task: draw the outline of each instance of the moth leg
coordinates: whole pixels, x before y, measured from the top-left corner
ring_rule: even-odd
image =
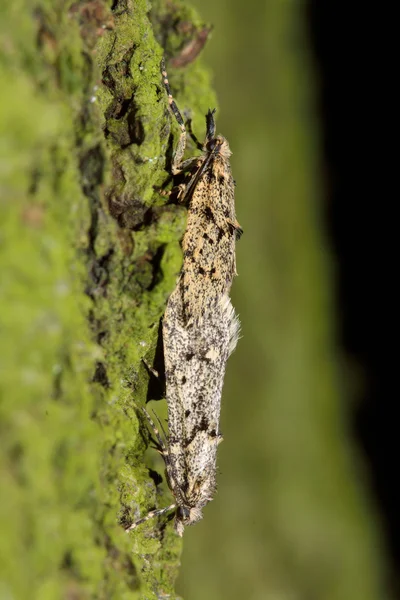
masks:
[[[180,184],[175,186],[170,190],[159,190],[159,194],[165,197],[169,197],[173,195],[177,197],[178,201],[180,201],[183,196],[184,196],[187,184],[183,183]]]
[[[172,473],[171,468],[168,449],[158,430],[148,412],[143,406],[142,410],[146,417],[152,429],[157,440],[157,447],[156,448],[163,457],[166,465],[167,473]],[[132,523],[132,524],[124,529],[128,532],[136,528],[136,527],[152,518],[173,510],[177,508],[177,504],[174,503],[164,508],[151,511],[145,516]],[[167,436],[162,423],[156,414],[154,413],[160,425],[162,432],[167,440]]]
[[[125,531],[128,532],[134,529],[141,524],[157,516],[159,516],[167,512],[175,509],[176,508],[176,504],[174,503],[162,509],[157,509],[149,512],[146,516],[141,518],[134,522],[129,526],[125,528]]]
[[[182,161],[186,145],[186,128],[181,114],[175,102],[169,84],[164,58],[161,59],[161,71],[163,78],[163,82],[167,92],[169,105],[180,127],[181,131],[180,137],[174,154],[172,167],[171,170],[173,175],[180,173],[182,169]]]
[[[149,364],[145,358],[142,358],[142,362],[143,362],[146,368],[152,375],[158,379],[160,378],[160,376],[157,370]]]
[[[147,411],[143,406],[141,411],[143,411],[153,431],[158,443],[159,447],[158,451],[161,453],[165,460],[169,457],[168,449],[157,428],[154,422]],[[161,424],[162,433],[167,437],[163,428]]]
[[[203,144],[200,143],[198,139],[195,135],[192,129],[192,120],[190,117],[188,120],[187,118],[186,124],[187,130],[189,134],[196,146],[198,150],[203,150]]]
[[[162,432],[166,440],[168,438],[167,434],[164,428],[164,426],[162,422],[158,416],[155,412],[154,410],[153,413],[159,424]]]
[[[215,136],[215,128],[216,130],[214,116],[216,109],[211,110],[209,109],[207,114],[206,117],[206,136],[204,144],[204,148],[205,148],[208,142],[212,140]]]
[[[177,479],[175,470],[171,461],[169,449],[165,444],[161,437],[159,432],[150,416],[144,407],[143,410],[152,428],[160,446],[159,452],[163,457],[165,464],[166,468],[166,472],[167,482],[173,494],[175,495],[176,483]],[[162,431],[166,439],[168,438],[163,425],[158,416],[154,413],[158,421]]]
[[[158,452],[162,455],[163,455],[163,449],[165,448],[165,444],[163,442],[161,446],[160,443],[160,442],[154,439],[154,438],[150,432],[150,442],[154,445],[149,447],[152,447]],[[134,406],[139,410],[143,410],[143,407],[138,407],[134,401]]]
[[[183,202],[185,199],[186,191],[188,187],[191,183],[197,172],[203,162],[203,157],[197,157],[188,159],[182,162],[180,166],[180,173],[184,173],[182,172],[187,171],[189,172],[186,174],[187,180],[180,183],[176,185],[170,190],[165,190],[159,189],[158,193],[164,197],[168,197],[172,195],[176,196],[176,197],[179,202]]]

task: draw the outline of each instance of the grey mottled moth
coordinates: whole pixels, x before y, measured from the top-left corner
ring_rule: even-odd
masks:
[[[172,165],[172,174],[187,173],[185,182],[176,188],[179,200],[188,206],[187,226],[182,242],[183,266],[175,289],[169,297],[163,321],[163,341],[166,379],[166,396],[168,408],[168,433],[164,441],[149,415],[145,412],[155,432],[159,450],[165,460],[168,483],[176,501],[166,508],[153,511],[127,528],[129,530],[152,517],[175,509],[175,529],[181,537],[185,527],[202,519],[202,509],[213,497],[216,487],[216,457],[218,444],[222,441],[219,426],[222,389],[227,359],[238,341],[239,324],[229,297],[232,280],[236,273],[235,244],[242,231],[236,219],[234,201],[234,185],[229,160],[231,153],[226,139],[215,135],[214,111],[209,111],[206,117],[207,134],[203,145],[198,144],[202,151],[202,156],[182,161],[186,143],[186,127],[171,94],[164,63],[162,61],[162,73],[171,109],[180,125],[181,133]]]

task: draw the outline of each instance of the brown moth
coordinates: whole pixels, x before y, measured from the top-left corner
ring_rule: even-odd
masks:
[[[163,321],[163,337],[168,413],[168,432],[164,441],[146,411],[145,412],[156,434],[159,450],[165,460],[168,483],[176,501],[166,508],[153,511],[130,526],[129,530],[150,518],[175,509],[175,527],[178,534],[183,535],[184,527],[201,520],[203,507],[213,498],[216,487],[216,462],[217,446],[223,440],[219,428],[222,389],[227,359],[236,346],[239,333],[239,323],[229,297],[232,281],[236,273],[235,244],[242,231],[235,215],[234,186],[229,159],[231,154],[227,140],[215,132],[214,111],[209,111],[206,117],[206,137],[203,144],[197,143],[203,155],[183,161],[187,135],[183,120],[171,93],[163,60],[162,73],[171,109],[180,125],[181,133],[172,164],[172,175],[187,173],[186,181],[176,188],[179,200],[187,205],[188,210],[186,230],[182,241],[183,259],[182,269],[175,289],[169,297]]]

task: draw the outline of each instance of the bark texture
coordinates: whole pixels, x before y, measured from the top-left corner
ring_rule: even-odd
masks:
[[[173,143],[167,100],[160,74],[160,60],[164,49],[167,59],[179,62],[170,83],[179,93],[182,109],[192,107],[198,120],[215,101],[207,73],[194,58],[199,49],[189,46],[204,35],[204,25],[190,8],[162,1],[124,0],[110,4],[101,0],[75,2],[22,0],[2,6],[0,20],[2,25],[0,79],[2,88],[1,115],[1,331],[1,488],[0,529],[1,597],[18,599],[151,598],[172,597],[180,559],[181,544],[171,529],[144,525],[141,531],[126,535],[122,525],[171,500],[155,475],[151,478],[143,456],[148,442],[134,406],[146,402],[149,378],[141,358],[152,362],[157,345],[158,325],[182,262],[179,242],[185,227],[185,208],[170,205],[156,190],[166,181]]]

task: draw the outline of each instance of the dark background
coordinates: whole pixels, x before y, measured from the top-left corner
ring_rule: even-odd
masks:
[[[387,261],[390,243],[383,192],[384,182],[379,173],[381,147],[377,143],[382,104],[379,68],[379,14],[327,2],[237,2],[198,2],[202,17],[215,26],[202,58],[212,67],[219,100],[217,129],[228,138],[233,151],[232,166],[237,185],[237,214],[245,232],[237,247],[239,276],[233,286],[233,301],[241,317],[243,338],[229,363],[223,398],[222,423],[224,438],[219,457],[218,495],[205,512],[204,521],[186,534],[180,588],[183,596],[192,599],[213,598],[352,600],[380,599],[398,596],[399,526],[395,442],[396,407],[388,356],[388,332],[393,329],[393,313],[389,309]]]
[[[351,417],[355,438],[364,458],[369,474],[370,490],[378,505],[391,562],[391,582],[399,595],[399,581],[396,575],[400,562],[400,524],[398,507],[400,498],[395,475],[396,443],[395,423],[397,414],[394,387],[390,386],[393,376],[386,353],[389,334],[394,325],[390,305],[392,278],[387,272],[390,238],[386,228],[387,220],[383,190],[385,184],[378,186],[382,157],[377,156],[377,132],[386,120],[383,114],[385,98],[378,83],[380,58],[384,60],[380,37],[372,38],[372,27],[379,32],[380,15],[366,12],[363,17],[350,10],[345,19],[332,3],[321,3],[316,0],[309,3],[307,14],[311,48],[316,64],[319,81],[319,109],[322,119],[323,163],[325,182],[326,223],[337,266],[336,280],[337,323],[340,342],[348,361],[357,364],[362,373],[363,382],[355,396],[356,403]],[[382,171],[382,181],[387,177]]]

